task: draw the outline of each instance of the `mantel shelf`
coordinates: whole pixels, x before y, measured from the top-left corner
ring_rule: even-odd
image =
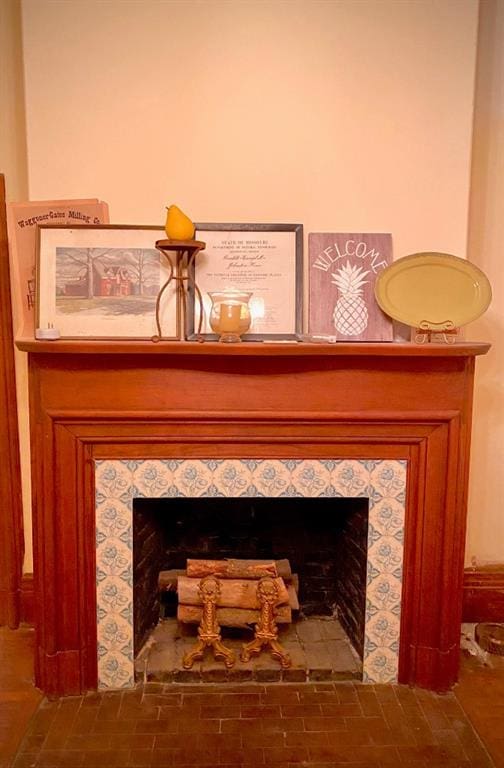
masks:
[[[15,343],[19,349],[26,352],[38,354],[124,354],[186,356],[202,356],[289,357],[364,356],[379,357],[469,357],[486,354],[491,346],[487,342],[457,342],[453,344],[429,344],[368,342],[356,343],[340,342],[333,344],[327,344],[296,342],[243,342],[235,344],[225,344],[211,341],[197,342],[169,341],[153,342],[146,340],[73,340],[41,341],[30,339],[20,339]]]

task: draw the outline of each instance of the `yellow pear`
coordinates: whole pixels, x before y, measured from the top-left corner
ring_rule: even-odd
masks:
[[[165,231],[169,239],[178,240],[189,240],[193,238],[195,228],[193,223],[176,205],[172,205],[167,208],[167,214],[165,226]]]

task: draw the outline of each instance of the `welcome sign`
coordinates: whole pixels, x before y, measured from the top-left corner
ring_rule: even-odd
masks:
[[[309,335],[329,335],[343,341],[393,341],[392,320],[379,308],[374,295],[374,287],[378,273],[392,263],[392,239],[390,234],[310,233],[308,239],[309,277]]]

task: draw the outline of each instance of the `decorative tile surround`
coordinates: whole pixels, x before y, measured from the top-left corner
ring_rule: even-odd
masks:
[[[203,460],[182,459],[178,460],[102,460],[95,461],[97,576],[98,684],[101,689],[127,688],[134,685],[132,552],[133,542],[133,502],[135,498],[215,497],[331,497],[340,498],[363,497],[369,499],[368,553],[363,681],[371,683],[396,682],[398,672],[406,476],[407,461],[394,460]]]

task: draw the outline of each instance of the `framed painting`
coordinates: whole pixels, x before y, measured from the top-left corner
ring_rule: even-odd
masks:
[[[116,339],[145,339],[157,335],[156,308],[158,293],[170,275],[166,259],[155,247],[155,243],[165,231],[162,227],[148,226],[39,226],[37,266],[37,328],[56,328],[61,338]],[[178,339],[179,315],[175,286],[169,286],[162,294],[158,316],[164,339]]]
[[[192,276],[202,296],[204,316],[202,326],[202,337],[214,339],[209,323],[211,303],[209,293],[229,289],[237,289],[253,293],[249,303],[252,318],[250,330],[242,336],[243,340],[295,339],[302,329],[303,228],[301,224],[201,223],[196,225],[195,239],[205,242],[206,246],[197,256]],[[194,338],[194,331],[199,321],[199,303],[190,295],[188,338]]]

